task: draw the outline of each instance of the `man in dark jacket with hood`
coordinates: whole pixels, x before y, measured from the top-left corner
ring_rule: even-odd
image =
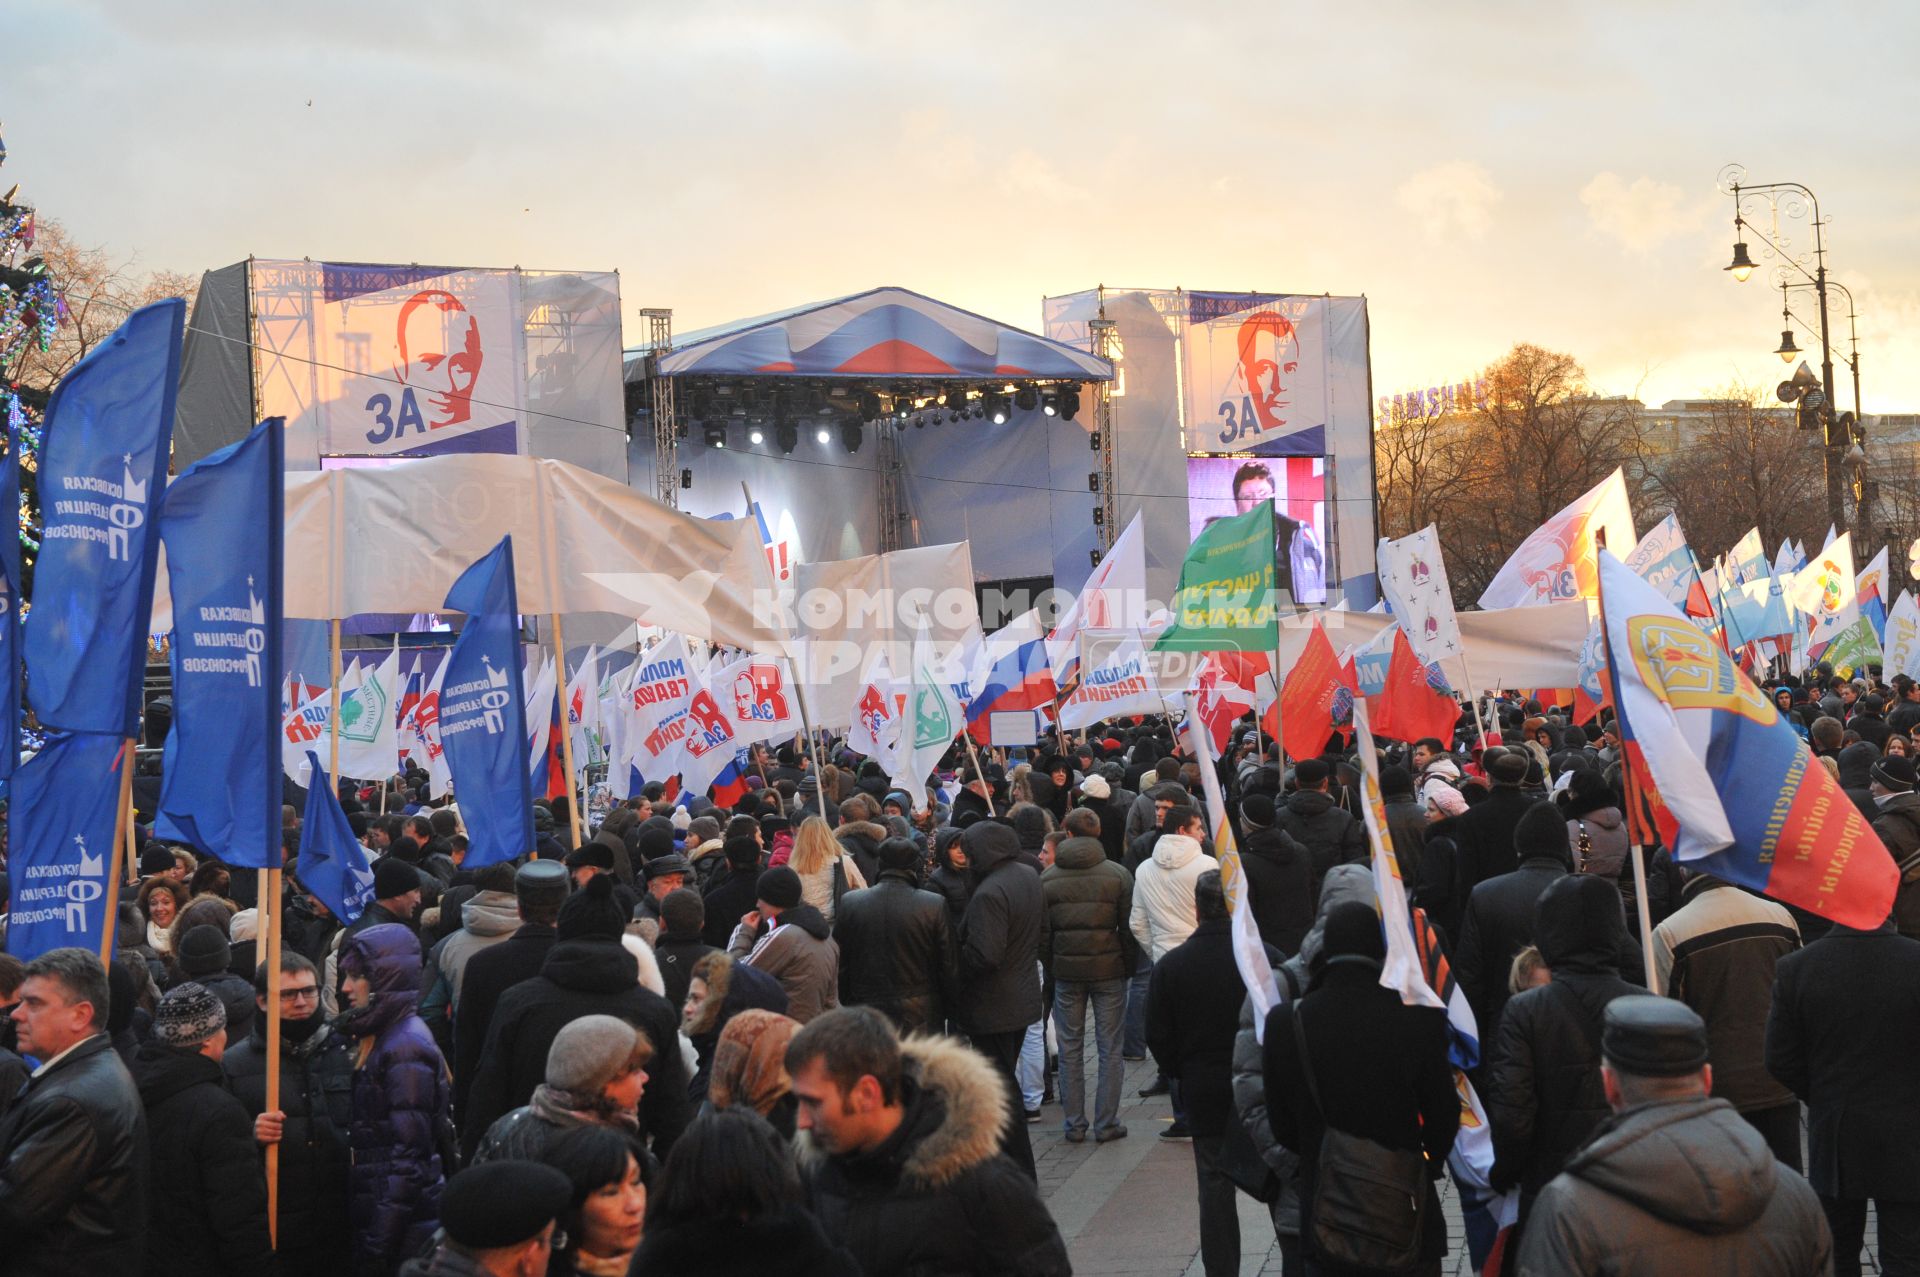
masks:
[[[166,993],[157,1009],[151,1038],[139,1049],[135,1076],[147,1115],[152,1161],[152,1193],[144,1272],[150,1277],[198,1277],[202,1274],[267,1274],[277,1271],[268,1232],[265,1180],[250,1121],[241,1104],[225,1087],[220,1062],[225,1042],[225,1012],[220,1000],[213,992],[189,980]]]
[[[1032,1177],[1034,1168],[1016,1069],[1027,1027],[1043,1016],[1039,954],[1049,946],[1047,909],[1038,874],[1019,860],[1019,839],[1010,825],[992,819],[971,824],[961,838],[976,885],[963,918],[960,942],[961,992],[954,1016],[976,1050],[987,1056],[1005,1077],[1012,1116],[1003,1135],[1003,1150]]]
[[[1486,880],[1514,870],[1519,862],[1513,836],[1521,818],[1538,800],[1523,790],[1528,778],[1531,753],[1521,749],[1504,749],[1496,755],[1490,748],[1485,766],[1492,784],[1489,793],[1455,822],[1454,839],[1456,849],[1453,899],[1462,912],[1475,886]]]
[[[832,938],[838,945],[839,1000],[842,1005],[867,1005],[881,1011],[902,1034],[942,1031],[947,1004],[957,981],[957,949],[948,925],[945,898],[919,886],[920,849],[908,838],[888,838],[878,848],[880,880],[869,887],[847,893],[838,904]]]
[[[1361,821],[1336,804],[1329,790],[1333,770],[1324,759],[1302,759],[1294,768],[1295,790],[1275,813],[1274,827],[1297,841],[1309,851],[1315,902],[1325,872],[1336,864],[1363,863],[1368,857],[1367,837]]]
[[[624,1020],[646,1033],[654,1051],[649,1083],[640,1105],[641,1132],[662,1155],[692,1118],[685,1068],[678,1049],[678,1017],[664,997],[638,984],[638,963],[620,942],[627,920],[614,898],[614,878],[601,874],[560,908],[554,943],[537,976],[505,991],[496,1007],[461,1126],[463,1150],[471,1154],[485,1130],[498,1116],[527,1102],[544,1077],[548,1052],[560,1027],[586,1014],[607,1014]]]
[[[354,1054],[347,1040],[334,1032],[320,1011],[317,968],[303,956],[283,949],[281,961],[280,1109],[266,1109],[266,966],[258,967],[255,982],[257,1012],[248,1038],[228,1046],[220,1063],[227,1085],[252,1120],[254,1143],[279,1145],[279,1190],[276,1256],[283,1277],[327,1277],[347,1270],[351,1261],[347,1187],[352,1156],[349,1145]]]
[[[59,947],[28,962],[11,1016],[18,1030],[18,1050],[42,1063],[0,1122],[0,1251],[8,1277],[74,1277],[81,1273],[132,1273],[141,1268],[148,1220],[148,1130],[139,1094],[105,1031],[110,986],[96,951]]]
[[[1241,815],[1245,838],[1241,859],[1249,890],[1251,910],[1262,940],[1289,956],[1296,954],[1314,919],[1318,880],[1314,874],[1310,850],[1276,825],[1277,815],[1274,799],[1265,793],[1252,793],[1241,801]]]
[[[702,933],[703,943],[718,949],[725,949],[742,915],[754,908],[757,882],[763,863],[761,845],[749,836],[726,839],[723,849],[726,867],[718,871],[713,882],[703,893],[704,919]]]
[[[1862,739],[1846,746],[1840,751],[1837,760],[1838,778],[1842,788],[1860,811],[1865,820],[1870,824],[1880,814],[1871,794],[1871,774],[1873,766],[1880,758],[1880,750]]]
[[[1508,1001],[1511,961],[1526,945],[1535,943],[1538,902],[1547,888],[1570,872],[1570,855],[1565,820],[1557,807],[1547,801],[1532,804],[1512,832],[1520,866],[1479,883],[1467,898],[1458,939],[1453,951],[1455,973],[1473,1008],[1483,1044],[1497,1044],[1501,1012]],[[1492,1057],[1483,1050],[1483,1061]]]
[[[1226,899],[1219,870],[1208,870],[1195,883],[1196,928],[1188,938],[1156,964],[1150,983],[1146,1039],[1163,1076],[1178,1083],[1182,1117],[1191,1131],[1198,1189],[1201,1253],[1207,1274],[1238,1274],[1240,1253],[1235,1184],[1224,1171],[1223,1155],[1229,1124],[1236,1120],[1232,1091],[1232,1057],[1244,987],[1236,962]],[[1282,956],[1269,948],[1269,960],[1277,965]]]
[[[1641,994],[1616,998],[1607,1005],[1600,1047],[1605,1063],[1601,1083],[1612,1114],[1539,1195],[1516,1251],[1520,1277],[1663,1277],[1667,1274],[1741,1274],[1753,1277],[1793,1277],[1834,1272],[1835,1248],[1807,1183],[1773,1158],[1764,1140],[1723,1100],[1711,1097],[1705,1025],[1678,1001]]]
[[[1380,768],[1380,786],[1387,817],[1387,829],[1404,881],[1412,884],[1420,881],[1420,864],[1427,824],[1425,806],[1415,794],[1411,775],[1404,766],[1390,764]]]
[[[1765,1053],[1767,1070],[1807,1104],[1808,1176],[1832,1227],[1836,1273],[1857,1273],[1869,1199],[1875,1203],[1882,1272],[1920,1272],[1920,983],[1920,942],[1896,934],[1890,921],[1869,932],[1835,924],[1826,935],[1778,961]]]
[[[864,818],[864,813],[869,810],[865,796],[857,795],[841,803],[839,810],[840,822],[833,831],[846,853],[852,856],[864,879],[870,883],[877,879],[879,872],[878,848],[890,833],[885,827]]]
[[[515,874],[514,891],[522,924],[509,938],[473,954],[465,966],[460,993],[454,1005],[455,1055],[453,1060],[455,1109],[465,1129],[468,1094],[479,1067],[494,1011],[502,995],[510,988],[538,975],[554,942],[557,914],[568,893],[568,874],[558,861],[538,860],[523,865]]]
[[[706,944],[702,935],[705,918],[702,898],[691,889],[682,888],[667,894],[659,904],[662,929],[654,945],[655,956],[660,969],[665,995],[678,1014],[684,1006],[694,966],[702,958],[717,949]]]
[[[1107,858],[1099,838],[1086,831],[1086,818],[1068,813],[1069,836],[1057,845],[1054,862],[1040,877],[1048,918],[1048,941],[1041,960],[1054,982],[1054,1020],[1059,1043],[1060,1095],[1067,1140],[1078,1143],[1086,1139],[1084,1055],[1087,1016],[1091,1005],[1097,1061],[1093,1132],[1101,1144],[1127,1134],[1117,1118],[1123,1083],[1122,1053],[1128,981],[1135,962],[1135,946],[1130,929],[1132,878],[1123,867]]]
[[[995,1148],[1009,1118],[1007,1091],[991,1066],[954,1039],[930,1036],[902,1043],[882,1016],[869,1008],[849,1007],[827,1013],[795,1033],[784,1058],[798,1104],[796,1149],[811,1206],[827,1235],[848,1248],[864,1273],[971,1273],[1029,1277],[1064,1277],[1073,1270],[1065,1245],[1030,1177]]]
[[[1615,998],[1645,991],[1621,979],[1613,965],[1624,937],[1618,892],[1602,878],[1568,875],[1554,880],[1539,899],[1535,939],[1551,975],[1550,983],[1515,994],[1497,1023],[1497,1042],[1486,1099],[1496,1152],[1491,1181],[1500,1190],[1519,1185],[1521,1222],[1524,1227],[1535,1197],[1607,1116],[1607,1100],[1599,1081],[1599,1046],[1605,1006]]]

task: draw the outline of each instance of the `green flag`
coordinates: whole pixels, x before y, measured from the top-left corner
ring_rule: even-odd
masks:
[[[1277,646],[1276,567],[1276,531],[1270,498],[1243,515],[1221,518],[1206,527],[1192,545],[1184,562],[1173,608],[1175,622],[1155,641],[1156,650],[1195,651],[1271,651]]]
[[[1880,664],[1883,660],[1883,654],[1868,618],[1861,616],[1832,640],[1827,649],[1820,654],[1820,659],[1831,664],[1835,669],[1860,670],[1871,664]]]

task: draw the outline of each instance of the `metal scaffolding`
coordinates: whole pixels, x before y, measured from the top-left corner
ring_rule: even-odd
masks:
[[[1110,549],[1119,532],[1115,486],[1115,434],[1113,380],[1093,382],[1093,426],[1100,452],[1100,481],[1099,508],[1102,513],[1096,532],[1102,553]],[[1098,317],[1089,322],[1090,353],[1115,363],[1116,323],[1106,318],[1103,301]]]
[[[899,472],[901,463],[896,430],[884,419],[875,428],[878,468],[878,527],[880,551],[884,553],[903,548],[902,524],[907,516],[900,506]]]
[[[677,509],[679,485],[678,432],[673,378],[660,375],[659,362],[672,347],[672,313],[670,309],[642,308],[639,315],[649,323],[647,367],[654,445],[657,497],[663,505]]]

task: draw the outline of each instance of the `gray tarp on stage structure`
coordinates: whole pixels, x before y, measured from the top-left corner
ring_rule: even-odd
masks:
[[[249,342],[246,262],[241,262],[203,273],[185,338],[173,441],[174,472],[243,437],[253,424],[253,396]]]

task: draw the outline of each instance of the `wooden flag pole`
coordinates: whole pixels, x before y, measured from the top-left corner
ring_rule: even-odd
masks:
[[[340,706],[339,699],[342,660],[341,641],[341,620],[337,618],[330,620],[330,673],[328,782],[337,788],[338,774]]]
[[[124,738],[120,759],[120,782],[113,842],[106,871],[103,920],[100,955],[103,967],[110,966],[113,956],[122,871],[122,857],[132,837],[131,826],[132,797],[131,786],[135,755],[135,737]]]
[[[1654,957],[1652,927],[1647,896],[1645,861],[1645,845],[1650,837],[1635,767],[1624,743],[1624,728],[1620,758],[1631,837],[1630,848],[1636,886],[1636,901],[1646,987],[1656,996],[1661,993]],[[1602,642],[1610,678],[1615,677],[1601,575],[1596,570],[1596,601],[1600,615]],[[1605,529],[1595,529],[1595,554],[1605,549]],[[1614,709],[1617,726],[1623,717],[1623,708],[1616,699]]]
[[[581,819],[581,794],[571,742],[571,699],[567,686],[562,618],[556,611],[551,617],[559,686],[558,693],[565,708],[560,718],[562,756],[568,788],[570,822],[572,845],[576,849],[583,846]]]
[[[272,925],[264,926],[261,933],[266,940],[264,958],[267,969],[265,1111],[278,1111],[280,1107],[280,1054],[282,1019],[280,964],[284,929],[280,922],[284,869],[276,867],[262,871],[267,883],[267,892],[262,905],[262,918],[272,918]],[[270,1242],[277,1250],[279,1186],[278,1180],[280,1144],[276,1142],[265,1147],[265,1175],[267,1190],[267,1214]],[[277,860],[279,855],[270,851],[272,857]]]
[[[1487,736],[1479,705],[1479,693],[1468,663],[1464,638],[1461,643],[1460,659],[1467,692],[1482,753],[1487,748]]]
[[[789,666],[795,671],[794,686],[795,698],[813,762],[817,796],[822,817],[830,826],[837,823],[837,810],[830,815],[825,792],[825,781],[818,740],[811,726],[805,695],[805,680],[789,655]],[[741,486],[750,515],[754,507],[754,502],[749,488],[743,479]]]
[[[991,794],[991,785],[985,776],[980,764],[970,730],[963,730],[961,734],[966,743],[968,755],[975,775],[983,786],[984,794],[988,807],[990,817],[997,815]]]

